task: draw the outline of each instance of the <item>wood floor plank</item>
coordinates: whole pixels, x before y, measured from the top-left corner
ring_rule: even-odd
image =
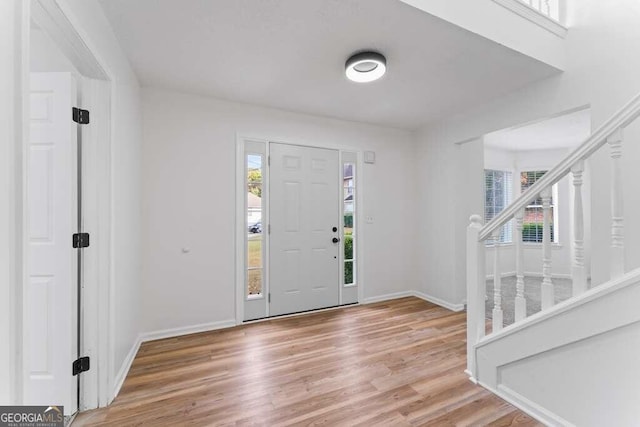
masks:
[[[493,421],[486,425],[493,427],[531,427],[541,425],[537,421],[520,411],[515,409],[507,414]]]
[[[77,417],[74,426],[316,426],[391,426],[450,425],[535,426],[537,422],[482,388],[471,383],[464,372],[466,365],[466,318],[464,313],[455,313],[419,299],[411,297],[395,300],[249,324],[237,327],[144,343],[139,350],[119,395],[109,407],[83,413]]]

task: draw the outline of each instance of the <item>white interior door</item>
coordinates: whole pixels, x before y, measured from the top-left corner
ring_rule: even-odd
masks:
[[[76,102],[76,92],[75,81],[70,73],[31,73],[31,88],[30,140],[28,146],[28,218],[29,279],[25,289],[24,310],[24,405],[64,405],[65,414],[72,414],[77,410],[76,381],[72,374],[72,363],[76,358],[76,306],[77,255],[72,246],[72,236],[77,228],[76,154],[77,124],[72,121],[72,107]]]
[[[339,305],[340,268],[339,241],[341,223],[340,212],[339,152],[332,150],[273,143],[270,147],[271,165],[270,170],[270,259],[269,280],[270,304],[269,312],[271,316]]]

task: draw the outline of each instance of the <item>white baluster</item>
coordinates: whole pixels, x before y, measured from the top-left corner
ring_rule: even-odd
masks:
[[[610,144],[612,164],[611,196],[612,210],[611,243],[611,278],[616,278],[624,274],[625,269],[624,260],[624,224],[623,195],[622,178],[621,161],[622,151],[623,133],[622,129],[619,129],[606,140]]]
[[[551,9],[549,0],[544,0],[544,8],[543,13],[548,16],[552,15],[551,14]]]
[[[541,192],[540,195],[542,199],[543,209],[543,279],[541,287],[541,306],[542,310],[548,309],[554,305],[554,289],[551,277],[551,266],[552,262],[551,257],[551,209],[550,205],[551,199],[551,188],[549,187]]]
[[[494,243],[494,305],[492,313],[492,328],[493,332],[499,332],[503,327],[503,312],[502,307],[501,286],[500,255],[500,240],[501,228],[499,228],[493,233]]]
[[[516,286],[515,309],[515,322],[522,320],[526,317],[526,300],[524,294],[524,270],[523,247],[522,236],[523,224],[524,210],[521,210],[515,214],[516,224],[515,242],[516,260]]]
[[[586,291],[587,289],[585,269],[584,240],[584,220],[582,194],[583,175],[584,167],[584,162],[581,160],[575,164],[572,168],[574,191],[574,254],[572,270],[573,290],[573,295],[576,296]]]
[[[566,15],[567,1],[565,0],[559,0],[558,5],[558,20],[561,24],[565,24],[566,22]]]
[[[478,215],[473,215],[470,219],[471,223],[467,229],[467,369],[467,373],[472,379],[476,379],[475,347],[476,343],[485,336],[486,321],[485,318],[485,301],[486,287],[485,264],[485,247],[484,242],[479,242],[479,236],[482,225],[482,218]]]

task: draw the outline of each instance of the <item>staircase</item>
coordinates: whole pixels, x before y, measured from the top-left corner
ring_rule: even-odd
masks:
[[[579,146],[484,227],[480,215],[473,215],[467,231],[467,372],[470,378],[548,425],[571,426],[635,426],[640,425],[640,289],[640,270],[625,271],[624,224],[621,160],[625,129],[640,116],[639,94]],[[611,177],[593,177],[611,180],[611,220],[609,224],[593,224],[611,228],[610,280],[589,290],[585,266],[582,178],[585,161],[600,149],[609,149],[611,161]],[[553,185],[571,172],[574,191],[573,207],[574,221],[572,240],[572,298],[555,305],[551,255],[551,190]],[[541,311],[527,317],[525,292],[522,234],[524,209],[531,201],[538,198],[542,199],[543,221]],[[494,251],[494,295],[486,295],[485,242],[499,238],[502,227],[511,220],[514,224],[514,240],[516,259],[515,323],[505,327],[503,322],[499,250]],[[493,301],[491,329],[488,333],[484,301],[487,297]]]

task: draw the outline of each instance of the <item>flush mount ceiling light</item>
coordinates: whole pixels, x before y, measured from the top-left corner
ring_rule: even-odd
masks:
[[[346,62],[345,67],[346,77],[355,82],[361,83],[372,82],[382,77],[386,71],[386,59],[382,54],[375,52],[363,52],[352,55]]]

